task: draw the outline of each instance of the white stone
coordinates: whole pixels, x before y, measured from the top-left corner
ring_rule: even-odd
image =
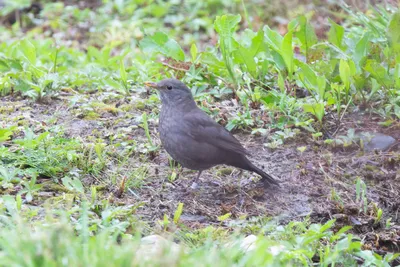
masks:
[[[177,244],[159,235],[151,235],[142,238],[138,249],[136,252],[137,257],[135,258],[138,260],[146,260],[153,259],[156,257],[160,257],[164,255],[169,255],[168,259],[173,261],[177,259],[182,250],[182,248]]]
[[[243,239],[243,240],[240,245],[240,249],[244,252],[248,252],[254,250],[256,247],[257,236],[253,235],[250,235]]]

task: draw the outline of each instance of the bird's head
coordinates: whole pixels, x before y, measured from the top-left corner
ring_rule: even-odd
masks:
[[[153,82],[145,82],[145,85],[156,89],[159,91],[161,100],[163,104],[177,105],[177,104],[181,103],[194,102],[193,97],[189,88],[182,82],[176,79],[165,79],[157,83]]]

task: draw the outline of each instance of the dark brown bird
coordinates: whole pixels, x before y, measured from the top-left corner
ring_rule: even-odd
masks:
[[[199,171],[197,177],[193,180],[192,188],[195,188],[202,171],[217,165],[223,164],[232,166],[257,173],[262,177],[262,181],[269,185],[272,184],[279,185],[277,181],[271,176],[252,164],[245,156],[249,154],[236,138],[227,130],[222,126],[217,123],[197,106],[189,89],[185,84],[176,79],[165,79],[157,83],[145,82],[147,86],[157,89],[159,91],[162,105],[159,122],[159,130],[161,142],[166,150],[172,158],[186,168]]]

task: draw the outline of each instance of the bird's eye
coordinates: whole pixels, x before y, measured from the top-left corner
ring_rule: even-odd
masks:
[[[168,90],[172,90],[172,86],[168,85],[167,88]]]

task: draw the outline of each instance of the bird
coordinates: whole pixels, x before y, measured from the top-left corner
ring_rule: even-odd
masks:
[[[226,165],[235,167],[252,172],[256,173],[261,176],[265,186],[279,186],[279,182],[269,174],[257,167],[247,158],[250,154],[232,134],[224,127],[216,122],[200,108],[197,105],[190,90],[184,83],[177,79],[169,78],[157,82],[145,82],[146,86],[158,90],[161,101],[161,107],[158,130],[161,142],[164,148],[173,159],[185,168],[198,171],[197,175],[193,181],[191,186],[192,190],[197,188],[199,179],[203,171],[211,168],[217,165]]]

